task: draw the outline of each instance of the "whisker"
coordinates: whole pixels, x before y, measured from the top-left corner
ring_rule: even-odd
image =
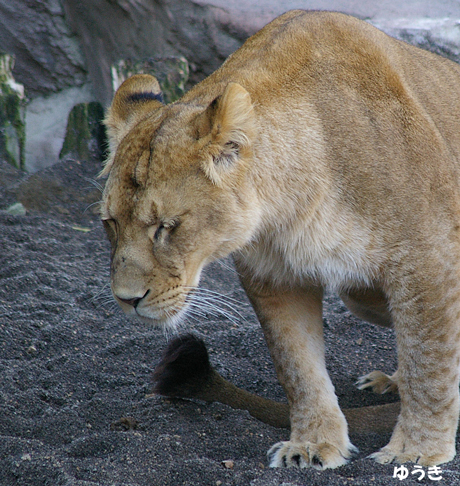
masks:
[[[223,260],[217,260],[217,263],[223,268],[233,273],[236,273],[236,269],[225,261]]]
[[[190,303],[188,307],[188,308],[192,310],[193,313],[201,317],[205,317],[210,314],[213,315],[219,315],[219,313],[215,307],[215,309],[209,306],[204,305],[206,306],[201,305],[198,303]]]
[[[210,297],[205,297],[198,295],[195,298],[197,302],[202,305],[206,305],[218,308],[221,311],[225,310],[216,306],[215,304],[222,306],[238,315],[243,321],[245,318],[241,312],[231,303],[222,300],[209,298]],[[229,312],[226,309],[225,312]]]
[[[114,298],[112,293],[110,289],[110,284],[106,283],[97,293],[90,298],[90,301],[96,308],[101,309],[101,308],[112,312],[117,311],[119,307],[118,304]]]
[[[219,292],[210,289],[199,287],[183,287],[187,290],[191,290],[195,292],[200,294],[207,293],[214,296],[218,297],[222,297],[223,299],[231,301],[240,306],[244,307],[248,307],[248,305],[231,297],[227,294],[223,294]]]
[[[190,308],[193,309],[195,313],[197,313],[196,308],[201,313],[205,313],[204,317],[208,315],[215,317],[224,317],[229,320],[233,323],[238,324],[238,320],[229,312],[224,309],[215,306],[208,302],[203,302],[197,301],[189,304]]]
[[[163,332],[165,338],[169,340],[173,336],[178,334],[185,326],[185,319],[175,319],[175,314],[171,313],[170,311],[166,310],[165,312],[167,317],[170,321],[171,325],[164,327]]]
[[[89,209],[93,207],[94,206],[103,204],[102,203],[102,201],[96,201],[85,208],[84,213],[86,213]]]
[[[190,291],[187,297],[189,297],[188,301],[194,304],[194,308],[199,307],[201,311],[204,311],[213,316],[222,316],[234,323],[239,323],[232,313],[235,313],[241,320],[246,321],[246,317],[237,308],[246,308],[249,306],[229,296],[210,289],[197,287],[184,287]]]
[[[203,307],[197,304],[191,303],[190,303],[187,308],[187,309],[191,309],[191,313],[192,312],[196,315],[202,317],[206,317],[206,313],[203,309]]]
[[[118,304],[112,299],[109,299],[95,303],[96,307],[100,308],[111,309],[109,310],[114,310],[118,308]]]
[[[110,292],[108,295],[107,290],[109,290],[110,285],[111,284],[107,283],[91,298],[91,301],[94,301],[99,299],[102,297],[108,297],[109,295],[112,296],[111,291]]]
[[[106,300],[100,302],[99,304],[102,306],[106,306],[110,305],[114,307],[116,307],[118,304],[112,299],[107,298]]]
[[[91,178],[89,178],[85,177],[84,179],[97,189],[102,193],[103,193],[104,188],[102,184],[101,184],[97,181]]]
[[[189,318],[190,319],[198,323],[201,323],[201,320],[197,317],[195,316],[193,312],[191,312],[186,314],[185,318],[186,322]]]

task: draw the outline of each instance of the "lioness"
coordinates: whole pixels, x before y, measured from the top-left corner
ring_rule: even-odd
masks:
[[[325,366],[322,315],[323,288],[335,288],[353,313],[376,324],[393,325],[397,336],[399,365],[394,377],[401,397],[401,411],[389,444],[372,456],[381,463],[413,461],[426,466],[450,461],[455,455],[455,440],[459,411],[460,309],[460,67],[454,63],[391,38],[364,22],[338,13],[291,11],[274,20],[250,39],[214,73],[173,104],[163,106],[157,79],[141,74],[128,79],[117,92],[106,117],[111,154],[103,171],[108,177],[103,197],[102,216],[112,247],[111,284],[114,295],[126,314],[140,317],[145,322],[171,328],[184,316],[205,265],[232,252],[243,284],[260,320],[278,375],[290,405],[291,440],[274,445],[269,452],[270,466],[333,468],[346,463],[355,448],[348,439],[347,426]]]

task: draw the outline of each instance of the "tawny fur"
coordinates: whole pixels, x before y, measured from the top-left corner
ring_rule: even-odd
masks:
[[[398,349],[397,385],[401,398],[401,412],[389,444],[373,455],[378,462],[416,461],[422,465],[434,465],[453,459],[459,411],[460,309],[459,244],[460,67],[452,62],[393,39],[364,22],[338,13],[292,11],[278,18],[246,42],[217,71],[187,93],[181,100],[165,107],[154,99],[156,81],[152,78],[152,99],[132,96],[144,90],[149,78],[135,76],[121,86],[106,117],[112,152],[104,171],[108,176],[103,199],[102,216],[112,244],[111,284],[115,296],[127,313],[171,330],[191,305],[202,268],[211,261],[233,253],[241,281],[257,313],[290,406],[291,440],[275,445],[270,452],[271,466],[334,467],[346,463],[354,448],[348,438],[347,423],[339,407],[325,366],[322,321],[322,291],[327,285],[337,291],[353,313],[378,324],[395,327]]]

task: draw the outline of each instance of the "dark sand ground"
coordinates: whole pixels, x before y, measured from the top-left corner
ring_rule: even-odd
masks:
[[[161,332],[125,318],[112,301],[108,287],[108,247],[94,207],[86,209],[100,194],[87,178],[94,178],[100,167],[95,162],[83,163],[69,161],[32,176],[24,176],[0,164],[0,209],[4,209],[20,198],[29,209],[26,216],[13,216],[0,210],[0,486],[80,486],[239,485],[243,486],[440,484],[445,485],[460,484],[460,457],[442,467],[442,480],[418,479],[414,465],[408,465],[409,477],[402,480],[393,477],[394,465],[378,465],[365,457],[386,443],[390,437],[375,434],[351,436],[360,453],[350,464],[332,471],[299,470],[274,470],[267,467],[266,452],[274,442],[288,439],[288,431],[264,425],[243,412],[222,405],[149,396],[151,374],[167,342]],[[228,261],[210,266],[202,280],[202,285],[242,302],[231,319],[212,315],[186,323],[183,330],[192,331],[206,341],[213,364],[222,375],[239,386],[270,398],[284,400],[283,392],[277,382],[262,334]],[[328,297],[325,313],[325,329],[329,370],[342,406],[346,407],[385,402],[392,399],[356,389],[354,383],[358,376],[375,369],[391,372],[395,369],[395,341],[392,332],[355,320],[335,297]],[[125,431],[119,422],[122,417],[131,417],[137,421],[137,428]]]

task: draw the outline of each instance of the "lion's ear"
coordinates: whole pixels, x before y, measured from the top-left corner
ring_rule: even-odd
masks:
[[[139,74],[131,77],[122,83],[116,92],[112,103],[107,112],[104,122],[106,127],[109,144],[109,156],[101,175],[106,175],[110,170],[113,160],[114,155],[119,143],[137,121],[148,112],[163,106],[163,98],[160,86],[156,78],[153,76],[145,74]]]
[[[236,83],[230,83],[226,88],[223,94],[214,100],[198,120],[198,126],[201,136],[205,134],[210,138],[210,142],[206,149],[208,156],[203,162],[205,174],[216,184],[220,185],[225,174],[234,168],[238,161],[242,161],[249,152],[256,134],[256,126],[254,110],[249,93],[240,85]]]

